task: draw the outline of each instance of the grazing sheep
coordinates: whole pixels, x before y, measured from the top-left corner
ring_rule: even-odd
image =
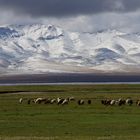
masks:
[[[63,104],[62,103],[64,100],[65,99],[57,98],[57,102],[58,106],[59,104]]]
[[[57,102],[58,104],[61,100],[61,98],[57,98]]]
[[[64,99],[62,103],[61,104],[63,105],[68,104],[69,100],[68,102],[68,99]]]
[[[101,104],[105,105],[105,100],[101,100]]]
[[[74,101],[76,99],[73,97],[69,97],[68,100],[70,101]]]
[[[23,103],[23,98],[20,98],[19,101],[20,104]]]
[[[51,99],[50,102],[50,104],[54,104],[56,101],[56,99]]]
[[[111,100],[110,104],[111,106],[115,105],[116,101],[115,100]]]
[[[35,104],[38,104],[36,103],[40,104],[42,99],[43,98],[39,98],[35,99]]]
[[[125,105],[126,101],[125,103],[125,100],[122,100],[121,105]]]
[[[107,99],[106,102],[107,105],[110,105],[111,100]]]
[[[38,98],[35,100],[35,104],[38,104],[36,103],[41,104],[43,101],[45,103],[47,99],[45,98]]]
[[[106,105],[110,105],[111,100],[107,99],[103,100],[101,100],[101,102],[102,104],[108,106]]]
[[[125,105],[126,101],[121,98],[117,100],[116,104],[120,106],[123,105]]]
[[[78,100],[78,104],[81,105],[85,104],[84,103],[84,100]]]
[[[31,104],[31,101],[33,100],[29,99],[27,100],[27,104]]]
[[[50,104],[51,103],[51,99],[49,98],[44,98],[44,103],[46,104]]]
[[[88,104],[90,105],[91,104],[91,100],[88,100]]]
[[[126,104],[130,106],[133,104],[133,100],[129,98],[127,99],[126,100]]]

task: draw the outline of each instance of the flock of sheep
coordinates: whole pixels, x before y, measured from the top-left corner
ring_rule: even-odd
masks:
[[[76,102],[79,105],[90,104],[88,105],[92,104],[92,100],[90,99],[85,99],[87,100],[81,99],[76,99],[73,97],[66,98],[62,98],[58,97],[60,98],[29,98],[31,99],[24,98],[20,98],[19,101],[20,104],[25,103],[29,104],[33,103],[36,104],[51,104],[64,105],[68,104],[72,102]],[[108,106],[112,106],[116,105],[118,106],[127,105],[132,106],[130,105],[137,104],[135,105],[140,106],[140,100],[135,101],[130,98],[124,99],[121,98],[117,99],[104,99],[100,100],[102,105]]]
[[[70,104],[68,103],[76,101],[74,97],[70,97],[68,98],[55,98],[57,99],[53,98],[37,98],[33,99],[32,97],[32,99],[22,98],[19,99],[19,103],[21,104],[26,102],[28,104],[34,103],[35,104],[52,104],[63,105]],[[80,105],[82,105],[86,103],[85,100],[81,99],[77,100],[77,103]],[[87,100],[87,103],[90,104],[91,104],[91,100]]]
[[[107,99],[101,100],[101,104],[105,105],[106,106],[111,105],[109,106],[119,105],[117,106],[127,105],[132,106],[130,105],[137,104],[135,105],[140,106],[140,100],[138,100],[136,101],[130,98],[124,99],[120,98],[116,100],[112,99],[113,100]]]

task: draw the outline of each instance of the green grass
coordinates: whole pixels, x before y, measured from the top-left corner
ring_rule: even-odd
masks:
[[[0,140],[53,140],[57,139],[80,140],[125,140],[123,139],[132,140],[140,140],[140,108],[135,105],[131,106],[113,106],[108,107],[101,105],[100,100],[106,98],[114,99],[131,97],[135,100],[140,99],[140,85],[85,85],[80,86],[16,86],[0,87]],[[19,104],[17,100],[21,97],[27,98],[46,97],[68,97],[73,96],[77,99],[92,99],[92,105],[88,105],[78,106],[77,102],[70,103],[69,105],[62,106],[55,105],[35,104],[27,105],[27,103]],[[13,94],[8,94],[11,92]]]

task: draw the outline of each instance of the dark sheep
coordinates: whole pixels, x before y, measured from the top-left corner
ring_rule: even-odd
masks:
[[[112,100],[106,99],[105,100],[101,100],[101,102],[102,104],[108,106],[106,105],[110,105],[111,101]]]
[[[28,99],[27,102],[27,104],[31,104],[31,99]]]
[[[84,103],[84,100],[78,100],[78,104],[81,105],[85,104]]]
[[[57,98],[57,103],[58,105],[62,104],[65,99]]]
[[[129,98],[127,99],[126,100],[126,105],[127,103],[130,107],[133,103],[133,100]]]
[[[88,104],[90,105],[91,104],[91,100],[88,100]]]
[[[69,100],[68,99],[64,99],[62,103],[60,104],[64,105],[68,104]]]

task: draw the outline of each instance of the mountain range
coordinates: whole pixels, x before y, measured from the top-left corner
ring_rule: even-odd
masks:
[[[127,72],[136,73],[140,73],[140,33],[127,33],[115,30],[104,30],[96,32],[74,32],[68,31],[53,25],[33,24],[31,25],[15,25],[1,26],[0,29],[0,73],[22,73],[44,73],[53,72],[66,73],[74,73],[78,72],[85,73],[114,73],[118,72],[129,73]]]

